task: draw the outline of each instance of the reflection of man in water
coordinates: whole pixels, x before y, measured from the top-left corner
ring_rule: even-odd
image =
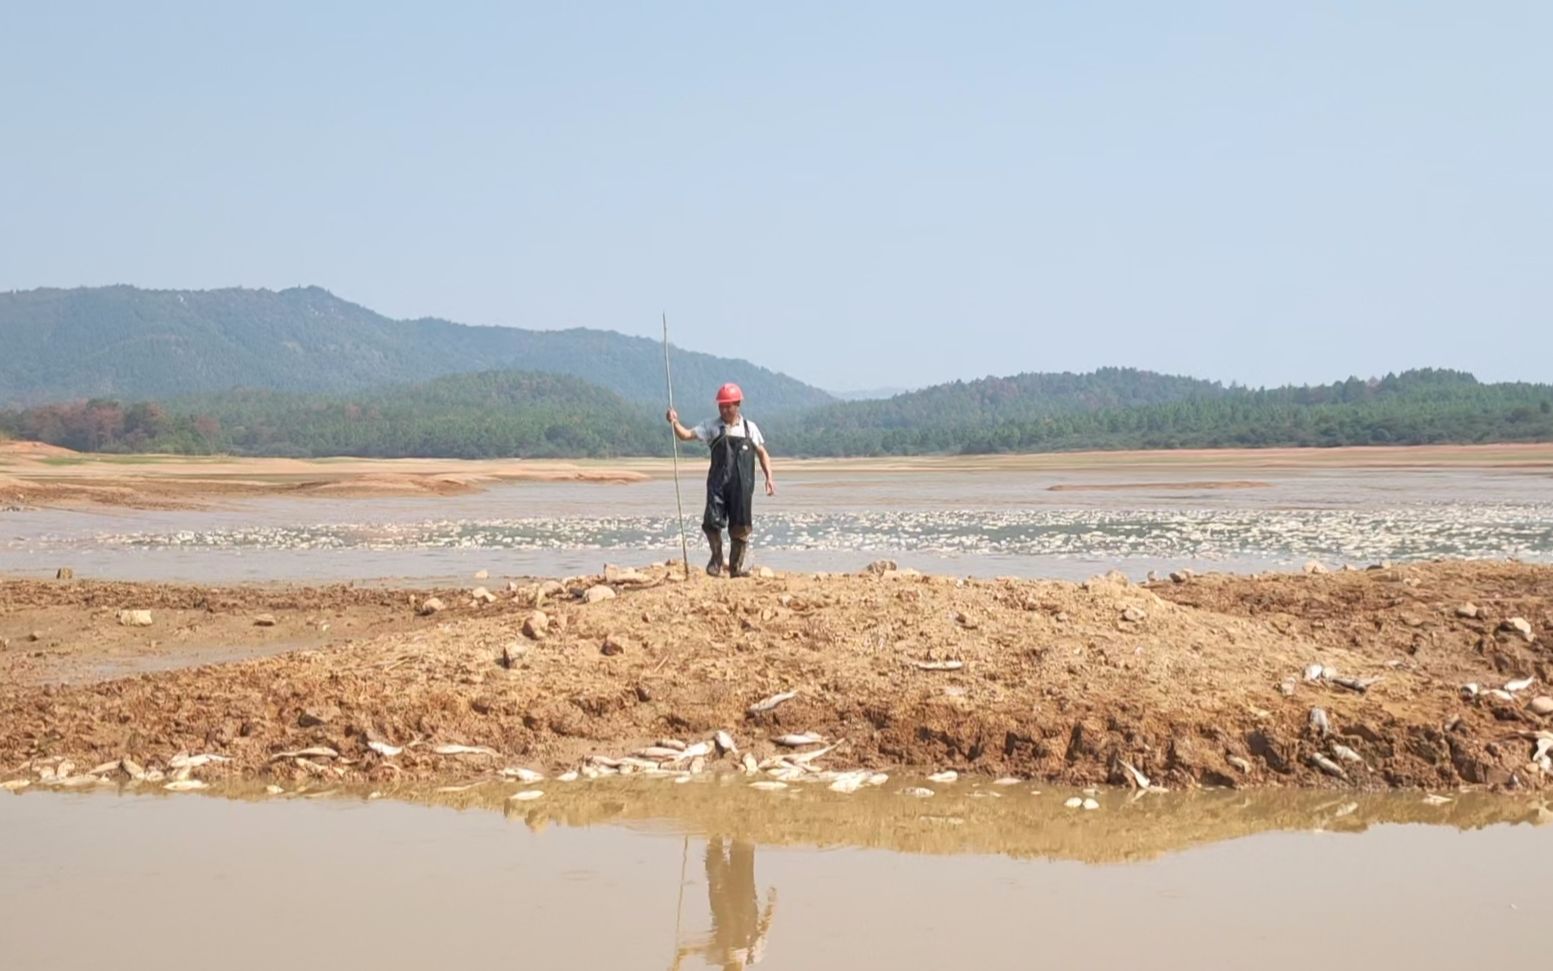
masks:
[[[724,837],[718,836],[708,840],[705,859],[709,901],[713,924],[710,939],[701,944],[678,948],[674,967],[678,969],[687,955],[700,952],[712,965],[719,965],[727,971],[737,971],[760,961],[764,954],[766,941],[774,914],[776,890],[770,889],[764,915],[760,911],[754,876],[754,845],[737,839],[728,844]]]

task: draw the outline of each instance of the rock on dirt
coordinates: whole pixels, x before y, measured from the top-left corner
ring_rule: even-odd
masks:
[[[62,567],[57,570],[56,575],[56,580],[70,580],[74,579],[74,573],[72,568],[66,567]]]
[[[474,588],[471,592],[471,598],[478,603],[496,603],[497,597],[484,586]]]
[[[446,606],[440,598],[434,597],[428,597],[419,604],[416,609],[416,613],[421,616],[430,616],[445,610]]]
[[[117,617],[120,626],[147,627],[153,624],[152,611],[143,609],[127,609],[119,611]]]
[[[1307,575],[1316,575],[1325,574],[1330,572],[1326,566],[1319,561],[1315,560],[1308,560],[1303,567],[1303,572]]]
[[[1553,697],[1545,696],[1538,696],[1529,703],[1529,709],[1535,714],[1542,716],[1553,715]]]
[[[588,588],[583,595],[584,602],[588,604],[594,604],[613,599],[617,596],[614,589],[604,584],[597,584]]]
[[[1480,613],[1480,608],[1475,604],[1468,602],[1457,607],[1455,611],[1455,615],[1460,618],[1469,619],[1475,619],[1479,617]]]
[[[1529,622],[1521,617],[1513,617],[1506,620],[1501,624],[1500,629],[1504,631],[1518,633],[1529,643],[1534,640],[1533,630]]]
[[[887,573],[899,571],[896,561],[885,559],[881,559],[872,562],[866,566],[862,572],[865,574],[880,575]]]
[[[601,646],[601,653],[606,656],[615,656],[625,653],[634,647],[627,639],[611,633],[605,637]]]
[[[255,616],[253,622],[254,626],[261,627],[273,627],[277,625],[277,620],[273,614],[263,613]]]
[[[549,634],[550,626],[550,618],[544,611],[534,610],[525,618],[522,629],[524,635],[534,640],[542,640]]]

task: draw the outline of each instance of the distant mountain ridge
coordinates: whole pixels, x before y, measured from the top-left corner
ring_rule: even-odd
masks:
[[[421,382],[444,375],[497,370],[523,370],[576,376],[636,402],[659,404],[664,394],[661,344],[650,340],[592,328],[546,331],[465,325],[439,319],[393,320],[313,286],[289,289],[147,290],[129,286],[0,292],[0,407],[98,397],[129,400],[162,399],[237,389],[338,394],[387,385]],[[829,393],[752,363],[675,348],[675,381],[683,396],[706,395],[726,380],[738,382],[764,414],[778,414],[833,402]]]

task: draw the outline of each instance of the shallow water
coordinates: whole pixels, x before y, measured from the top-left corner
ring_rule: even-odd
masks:
[[[1553,477],[1538,469],[1351,469],[1283,470],[1174,467],[1142,473],[1014,470],[797,472],[783,477],[777,498],[758,497],[755,547],[759,561],[779,569],[851,571],[882,555],[924,570],[972,575],[1012,574],[1075,579],[1116,567],[1140,579],[1150,569],[1254,570],[1295,568],[1313,556],[1331,564],[1447,557],[1508,557],[1553,562]],[[571,574],[596,571],[604,560],[632,563],[677,557],[679,543],[672,482],[661,479],[632,484],[516,483],[463,497],[344,499],[259,499],[201,511],[33,510],[0,514],[0,571],[43,574],[65,564],[85,576],[223,582],[276,579],[457,581],[482,568],[497,576]],[[1176,486],[1087,492],[1086,485],[1162,480],[1257,480],[1266,487],[1227,489]],[[699,498],[690,476],[684,494],[693,557],[700,559]]]
[[[1115,967],[1440,968],[1541,959],[1553,917],[1546,881],[1553,858],[1553,833],[1541,804],[1479,796],[1427,807],[1418,793],[1360,799],[1314,794],[1201,793],[1129,799],[1126,793],[1103,793],[1096,813],[1061,809],[1061,794],[1009,786],[995,799],[984,782],[923,800],[884,791],[844,798],[818,793],[755,793],[723,782],[561,785],[547,780],[541,800],[505,803],[512,786],[420,797],[423,801],[280,797],[257,801],[200,796],[27,793],[0,799],[0,831],[8,837],[0,880],[8,968],[191,968],[520,966],[631,969],[758,966],[771,969]]]

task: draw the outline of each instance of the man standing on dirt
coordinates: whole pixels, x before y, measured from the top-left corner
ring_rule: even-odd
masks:
[[[666,416],[677,438],[682,441],[700,440],[710,446],[711,462],[707,482],[707,497],[702,526],[712,552],[706,570],[709,575],[718,577],[724,569],[722,531],[726,526],[730,537],[729,575],[735,577],[748,576],[747,549],[752,526],[752,509],[755,480],[754,467],[757,457],[764,476],[765,493],[769,496],[775,495],[774,480],[763,436],[754,422],[742,416],[742,391],[737,384],[726,383],[717,391],[716,399],[720,415],[690,428],[679,423],[677,411],[669,409]]]

